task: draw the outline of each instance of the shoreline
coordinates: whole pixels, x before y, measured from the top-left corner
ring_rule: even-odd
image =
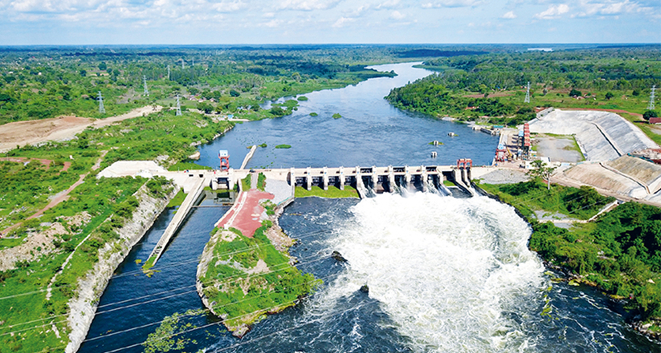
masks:
[[[570,285],[575,285],[582,284],[599,290],[601,294],[607,297],[614,302],[621,300],[627,301],[627,298],[621,298],[609,293],[596,283],[588,280],[582,276],[574,273],[569,269],[562,266],[556,265],[545,259],[535,251],[529,248],[530,238],[528,241],[528,249],[536,253],[542,262],[546,270],[556,271],[562,274],[562,277],[553,278],[552,280],[566,282]],[[651,318],[645,321],[637,319],[635,315],[631,321],[624,320],[624,323],[628,325],[635,331],[649,339],[661,344],[661,332],[656,332],[649,329],[653,324],[661,328],[661,319],[657,318]],[[518,216],[525,220],[528,226],[532,228],[532,226],[526,217],[520,212],[518,208],[504,201],[497,195],[492,194],[476,185],[475,186],[476,190],[481,194],[513,208]]]
[[[177,190],[177,187],[164,199],[159,199],[151,196],[144,184],[134,195],[140,198],[140,204],[133,214],[133,218],[119,230],[120,239],[112,243],[107,243],[98,253],[98,261],[91,270],[87,272],[85,276],[78,279],[79,288],[75,297],[68,301],[70,311],[67,318],[67,322],[71,331],[69,335],[69,342],[65,349],[65,353],[76,353],[87,336],[88,332],[94,319],[99,302],[116,269],[125,259],[133,248],[145,235],[153,225],[156,220],[165,209]]]

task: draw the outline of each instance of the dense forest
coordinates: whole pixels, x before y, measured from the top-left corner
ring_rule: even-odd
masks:
[[[393,89],[387,97],[395,106],[438,116],[448,116],[464,120],[478,120],[484,117],[488,122],[515,125],[530,118],[534,107],[583,107],[626,110],[635,113],[644,113],[648,103],[650,91],[653,86],[661,87],[661,46],[628,46],[607,48],[569,49],[550,52],[526,51],[495,52],[478,55],[466,55],[436,58],[425,61],[421,66],[439,72],[401,88]],[[525,89],[529,82],[531,87],[531,103],[524,103]]]
[[[401,52],[385,47],[326,46],[322,47],[280,47],[194,48],[178,47],[174,49],[162,47],[128,48],[101,47],[83,48],[71,47],[0,50],[0,124],[16,121],[51,118],[63,115],[72,115],[99,118],[125,113],[134,108],[154,104],[172,107],[177,95],[181,96],[185,108],[199,108],[208,112],[241,113],[242,108],[253,108],[251,119],[271,117],[266,114],[255,114],[259,109],[259,104],[267,100],[327,88],[343,87],[373,77],[395,75],[364,68],[368,64],[385,62],[390,59],[396,61]],[[99,113],[97,100],[100,91],[103,97],[106,113]],[[144,81],[148,86],[148,95],[144,94]]]

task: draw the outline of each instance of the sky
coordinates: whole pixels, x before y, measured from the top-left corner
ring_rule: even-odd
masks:
[[[435,44],[512,43],[661,43],[661,0],[579,0],[567,1],[545,0],[364,0],[76,0],[0,0],[0,45],[187,44],[287,44],[328,43],[423,43]]]

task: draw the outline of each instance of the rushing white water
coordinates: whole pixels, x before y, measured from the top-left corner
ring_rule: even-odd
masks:
[[[348,271],[335,282],[323,296],[322,302],[353,292],[364,284],[368,284],[370,297],[377,299],[396,324],[398,331],[411,339],[414,351],[424,352],[479,352],[526,351],[534,349],[534,338],[525,337],[525,320],[514,320],[508,313],[530,312],[544,285],[543,266],[535,254],[526,249],[531,230],[512,208],[485,197],[460,199],[427,193],[415,193],[405,196],[385,194],[363,200],[352,209],[355,219],[344,226],[330,246],[340,251],[350,264]]]

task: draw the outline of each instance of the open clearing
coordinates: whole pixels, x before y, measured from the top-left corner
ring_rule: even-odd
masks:
[[[18,146],[23,146],[29,144],[37,144],[52,140],[59,141],[70,139],[90,126],[97,128],[113,124],[124,120],[133,118],[162,110],[162,106],[146,106],[144,107],[135,109],[125,114],[100,120],[73,116],[66,116],[50,119],[14,122],[0,126],[0,152],[6,152]]]

